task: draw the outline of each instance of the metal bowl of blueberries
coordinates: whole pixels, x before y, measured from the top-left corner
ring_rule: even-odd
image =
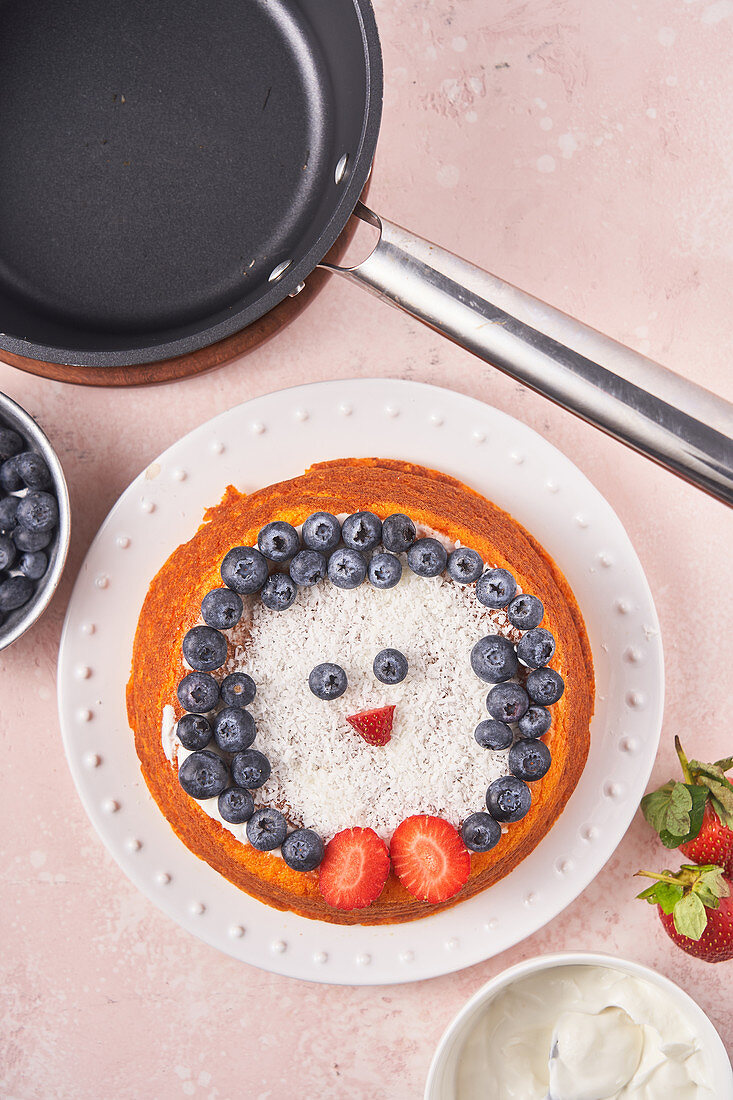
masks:
[[[0,392],[0,651],[17,640],[42,614],[50,602],[63,570],[70,540],[70,512],[68,490],[60,462],[49,441],[34,419],[14,401]]]

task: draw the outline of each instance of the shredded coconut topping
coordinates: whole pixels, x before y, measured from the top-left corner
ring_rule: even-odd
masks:
[[[476,600],[474,587],[457,585],[446,574],[429,579],[416,576],[408,569],[403,555],[404,570],[401,582],[391,590],[377,590],[367,583],[347,592],[327,582],[299,590],[295,603],[285,612],[268,611],[256,597],[246,599],[243,620],[230,634],[232,656],[217,678],[237,670],[252,675],[258,694],[249,708],[258,726],[254,747],[265,753],[273,766],[270,780],[253,794],[256,804],[281,808],[292,826],[312,827],[326,840],[349,826],[370,826],[387,840],[402,819],[416,813],[438,814],[458,826],[468,814],[485,808],[485,790],[494,779],[509,773],[506,752],[491,752],[477,745],[473,735],[477,723],[488,717],[484,703],[490,686],[477,678],[470,667],[470,652],[477,639],[489,633],[502,633],[515,642],[522,634],[510,625],[505,611],[488,610]],[[346,723],[347,714],[396,704],[391,742],[383,747],[370,746]],[[309,691],[308,676],[314,666],[328,660],[343,666],[349,680],[345,694],[333,702],[320,701]],[[408,659],[409,671],[403,683],[388,687],[377,680],[371,667],[375,655],[386,646],[399,649]],[[200,805],[246,843],[245,827],[223,823],[213,798]],[[189,754],[178,744],[178,763]],[[164,744],[171,733],[163,721]]]

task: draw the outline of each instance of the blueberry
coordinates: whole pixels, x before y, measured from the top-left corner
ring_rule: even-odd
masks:
[[[415,525],[409,517],[400,513],[389,515],[382,523],[382,543],[385,549],[394,553],[407,552],[416,540],[417,534]]]
[[[260,595],[263,604],[269,609],[275,611],[283,611],[289,608],[296,599],[297,587],[288,574],[278,572],[270,575],[264,585]]]
[[[513,740],[513,732],[504,722],[490,719],[479,723],[474,732],[475,741],[483,747],[495,751],[500,751],[509,747]]]
[[[15,431],[8,428],[0,428],[0,464],[9,458],[15,456],[23,450],[24,442],[21,436]]]
[[[472,649],[470,659],[473,670],[479,678],[487,682],[496,683],[506,681],[516,674],[519,666],[515,650],[511,642],[501,635],[491,634],[479,640]]]
[[[17,510],[17,523],[29,531],[36,532],[47,532],[52,530],[58,522],[58,506],[55,498],[49,493],[37,490],[31,490],[21,500]]]
[[[420,577],[434,577],[438,575],[445,569],[447,561],[447,552],[444,546],[434,538],[423,538],[416,541],[408,551],[407,558],[410,569]]]
[[[222,579],[227,587],[240,594],[253,594],[259,591],[267,579],[269,571],[266,559],[258,550],[252,547],[236,547],[229,551],[224,558],[220,570]]]
[[[183,656],[189,665],[197,671],[210,672],[221,667],[227,658],[227,645],[226,640],[220,632],[208,626],[196,626],[189,630],[183,638],[182,647]]]
[[[544,614],[544,607],[542,603],[536,596],[529,594],[522,594],[515,597],[509,604],[507,610],[507,615],[511,624],[520,630],[529,630],[539,626]]]
[[[26,604],[34,592],[34,583],[25,576],[13,576],[0,584],[0,612],[12,611]]]
[[[342,539],[345,545],[351,549],[363,551],[372,550],[380,543],[382,536],[382,522],[373,512],[363,511],[347,516],[342,525]]]
[[[202,800],[218,796],[226,786],[229,780],[228,768],[222,759],[214,753],[208,750],[194,751],[184,760],[179,769],[179,782],[184,791],[195,799]]]
[[[25,487],[23,480],[17,468],[17,456],[8,459],[0,465],[0,487],[7,492],[17,492]]]
[[[211,723],[204,715],[188,713],[182,716],[177,725],[176,734],[183,747],[191,751],[204,749],[210,742],[213,734]]]
[[[18,564],[19,571],[25,576],[32,580],[40,580],[45,574],[48,567],[48,556],[42,551],[35,552],[27,552],[23,554]]]
[[[461,835],[465,845],[470,850],[476,852],[486,852],[495,846],[501,838],[502,832],[498,821],[485,812],[476,812],[467,817],[461,826]]]
[[[311,829],[299,829],[288,835],[282,843],[282,855],[285,862],[291,869],[302,872],[314,870],[321,863],[324,853],[324,845],[320,836]]]
[[[513,683],[500,683],[491,689],[486,700],[487,709],[492,718],[507,723],[515,723],[525,714],[529,707],[530,703],[527,693],[521,685]]]
[[[256,692],[256,686],[253,678],[244,673],[232,673],[225,678],[221,685],[221,700],[228,707],[247,707],[254,699]]]
[[[299,550],[290,563],[289,571],[292,579],[298,586],[313,586],[325,578],[327,569],[327,561],[324,553],[310,549]]]
[[[44,490],[53,487],[53,479],[45,460],[37,453],[30,451],[19,453],[16,458],[18,472],[27,488],[35,490]]]
[[[271,773],[270,763],[266,756],[257,750],[251,748],[239,752],[233,757],[231,765],[233,778],[236,785],[245,787],[249,789],[255,789],[264,785]]]
[[[349,590],[357,587],[365,580],[367,569],[367,564],[365,559],[359,551],[349,548],[338,548],[333,553],[328,562],[328,576],[330,581],[339,588]]]
[[[545,743],[536,739],[520,739],[509,750],[508,759],[509,767],[513,775],[521,780],[529,782],[540,780],[547,772],[551,764],[551,752]]]
[[[42,532],[36,531],[30,531],[19,525],[12,529],[11,536],[17,548],[23,552],[30,552],[34,553],[47,547],[53,541],[53,531]]]
[[[368,579],[373,586],[378,589],[390,589],[398,584],[402,575],[402,564],[399,558],[392,553],[384,552],[377,552],[371,558],[368,568]]]
[[[254,802],[250,791],[245,788],[234,786],[222,791],[218,798],[218,809],[221,816],[224,820],[232,824],[241,824],[249,820],[254,811]]]
[[[177,690],[177,696],[185,711],[202,714],[211,711],[216,705],[219,699],[219,686],[214,677],[207,673],[199,672],[190,672],[179,684]]]
[[[512,575],[506,570],[498,568],[494,568],[485,571],[479,578],[476,584],[476,596],[483,605],[491,609],[499,609],[504,607],[512,600],[516,593],[516,582]]]
[[[262,851],[271,851],[281,846],[287,836],[287,823],[285,817],[278,810],[267,807],[256,809],[246,824],[246,832],[249,843],[256,849]]]
[[[215,717],[213,723],[214,737],[217,744],[222,751],[233,753],[237,753],[249,748],[255,738],[256,732],[255,722],[250,712],[240,707],[224,707]]]
[[[0,499],[0,533],[8,534],[16,526],[17,520],[17,511],[21,498],[9,495]]]
[[[486,798],[487,809],[493,818],[500,822],[516,822],[525,816],[531,806],[531,794],[526,784],[515,776],[510,775],[498,779],[491,783],[487,791]]]
[[[208,626],[219,630],[230,629],[238,623],[243,613],[243,602],[239,594],[227,587],[213,590],[206,594],[202,600],[201,609],[202,616]]]
[[[319,699],[330,701],[340,697],[346,690],[348,682],[346,674],[342,667],[335,663],[325,662],[314,667],[309,675],[308,681],[311,692]]]
[[[308,517],[304,522],[302,528],[302,540],[305,547],[326,553],[334,549],[338,545],[341,538],[341,525],[335,516],[327,512],[316,512]]]
[[[525,633],[517,644],[517,655],[524,664],[532,668],[537,668],[547,665],[555,651],[555,641],[553,635],[547,630],[543,628],[534,628]]]
[[[531,671],[527,677],[526,684],[526,689],[531,700],[543,706],[549,706],[558,701],[564,693],[565,686],[562,677],[554,670],[546,668],[539,668]]]
[[[295,555],[301,545],[297,530],[289,523],[282,521],[273,521],[261,529],[258,535],[258,548],[265,557],[274,562],[279,563],[287,561]]]
[[[397,649],[387,648],[379,652],[376,656],[373,663],[373,671],[376,678],[384,684],[392,685],[400,683],[405,679],[408,669],[408,662],[405,656]]]
[[[17,549],[15,544],[11,539],[4,535],[0,535],[0,570],[6,570],[10,569],[17,555]]]
[[[450,577],[458,583],[467,584],[477,581],[483,570],[483,559],[475,550],[464,547],[459,547],[451,552],[447,561],[447,571]]]
[[[537,738],[543,736],[551,726],[551,716],[549,711],[545,707],[535,705],[529,707],[525,714],[519,719],[518,726],[519,732],[523,738]]]

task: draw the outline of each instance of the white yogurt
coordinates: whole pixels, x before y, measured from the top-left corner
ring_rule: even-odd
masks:
[[[456,1063],[455,1100],[672,1100],[713,1100],[713,1071],[693,1027],[662,988],[611,967],[571,965],[542,970],[513,983],[490,1002],[469,1033]]]

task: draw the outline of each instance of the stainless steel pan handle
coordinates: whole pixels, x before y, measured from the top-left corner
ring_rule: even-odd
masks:
[[[348,269],[326,262],[324,266],[398,306],[497,368],[733,507],[733,405],[721,398],[449,252],[380,217],[359,202],[355,214],[379,229],[379,240],[368,258]]]

